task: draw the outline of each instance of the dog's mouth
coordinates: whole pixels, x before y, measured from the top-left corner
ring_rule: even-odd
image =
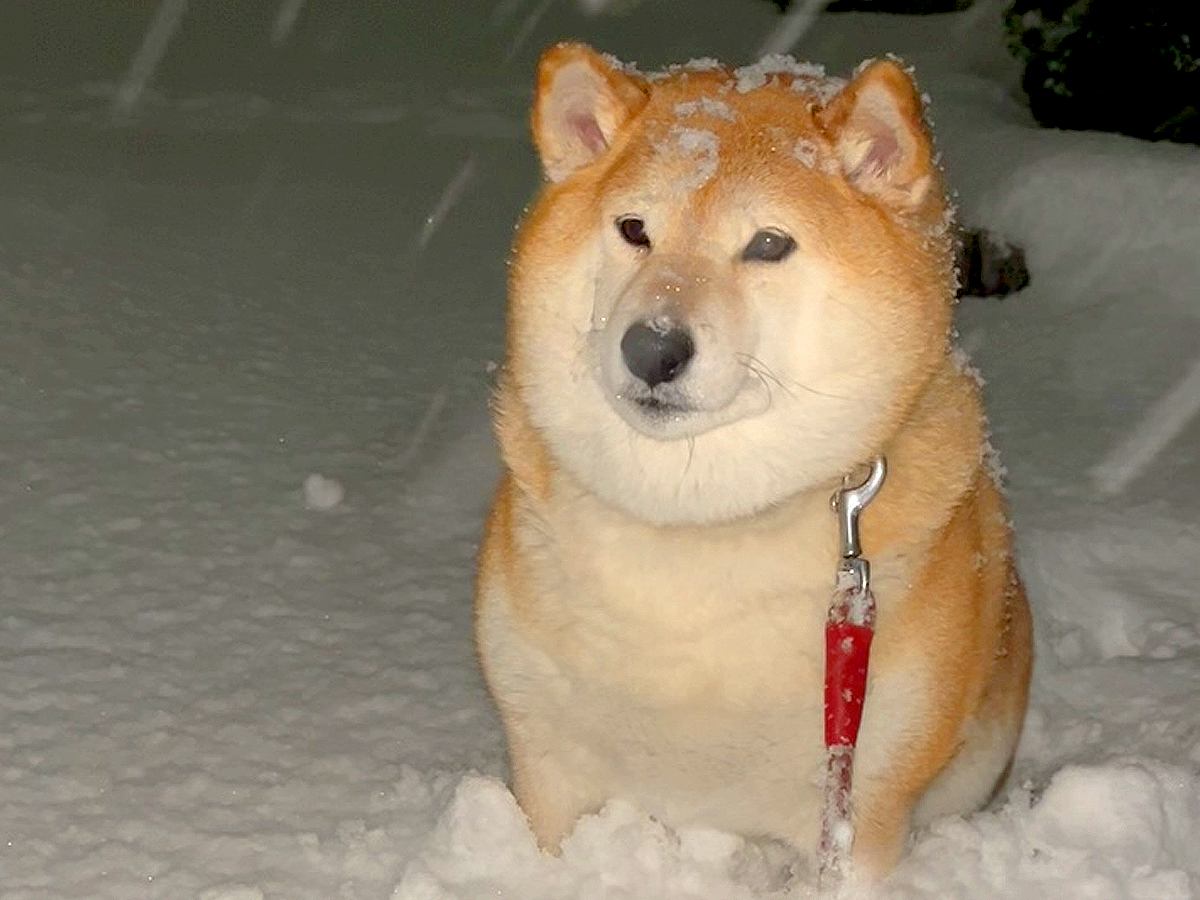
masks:
[[[610,396],[610,404],[623,420],[636,431],[648,437],[665,441],[690,438],[719,427],[763,412],[769,405],[769,397],[756,382],[745,384],[731,402],[717,409],[706,409],[677,390],[627,388]]]
[[[695,411],[692,407],[686,404],[655,396],[651,394],[643,396],[631,398],[632,403],[648,416],[681,416]]]
[[[626,423],[641,434],[661,440],[669,440],[687,436],[705,428],[703,422],[704,412],[688,400],[681,391],[664,385],[654,389],[649,389],[642,385],[626,385],[623,389],[609,395],[609,403]]]

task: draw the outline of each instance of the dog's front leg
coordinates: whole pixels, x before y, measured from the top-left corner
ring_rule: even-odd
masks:
[[[855,812],[855,840],[853,852],[853,864],[856,874],[869,882],[876,882],[892,870],[903,854],[910,829],[913,803],[899,795],[873,797]]]
[[[582,778],[579,767],[566,765],[527,729],[512,727],[508,728],[510,760],[514,795],[526,815],[539,845],[545,851],[557,853],[564,838],[568,836],[581,816],[600,807],[604,799]]]

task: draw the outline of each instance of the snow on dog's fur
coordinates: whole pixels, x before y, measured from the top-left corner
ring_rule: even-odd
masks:
[[[697,824],[789,840],[804,852],[817,846],[822,771],[823,628],[837,560],[836,527],[828,500],[843,478],[878,453],[888,457],[890,478],[862,521],[880,611],[855,779],[856,866],[871,877],[889,870],[901,852],[911,823],[980,806],[1002,778],[1020,731],[1029,673],[1029,616],[1013,565],[1005,508],[991,473],[978,386],[956,361],[949,339],[954,284],[946,205],[918,95],[907,72],[892,60],[867,64],[844,86],[781,57],[744,70],[685,66],[647,77],[581,45],[559,45],[541,59],[533,115],[534,139],[549,182],[520,229],[511,276],[507,355],[495,408],[505,470],[487,526],[477,591],[477,640],[485,675],[505,722],[516,794],[543,846],[554,849],[580,816],[619,796],[676,825]]]

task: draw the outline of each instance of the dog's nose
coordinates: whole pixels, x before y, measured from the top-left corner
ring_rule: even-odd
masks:
[[[660,383],[672,381],[680,375],[694,355],[694,343],[688,331],[669,322],[656,320],[649,322],[638,322],[629,327],[621,341],[622,356],[628,369],[632,374],[652,388]]]

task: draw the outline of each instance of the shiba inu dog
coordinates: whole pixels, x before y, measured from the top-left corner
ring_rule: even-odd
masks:
[[[879,454],[889,460],[889,478],[863,521],[863,544],[872,562],[879,613],[854,784],[856,870],[878,878],[897,862],[912,824],[981,806],[1004,777],[1022,725],[1030,666],[1030,617],[1013,563],[1007,513],[992,472],[978,386],[950,341],[954,280],[949,219],[920,98],[907,71],[890,59],[866,64],[846,83],[782,56],[734,71],[705,60],[646,76],[584,46],[563,44],[546,51],[540,63],[532,118],[534,139],[548,182],[519,230],[511,272],[507,351],[494,408],[504,468],[481,548],[476,609],[478,656],[506,729],[515,793],[543,847],[554,849],[581,815],[622,797],[666,821],[782,838],[806,852],[817,846],[824,753],[822,739],[823,631],[838,554],[829,498],[845,477]]]

